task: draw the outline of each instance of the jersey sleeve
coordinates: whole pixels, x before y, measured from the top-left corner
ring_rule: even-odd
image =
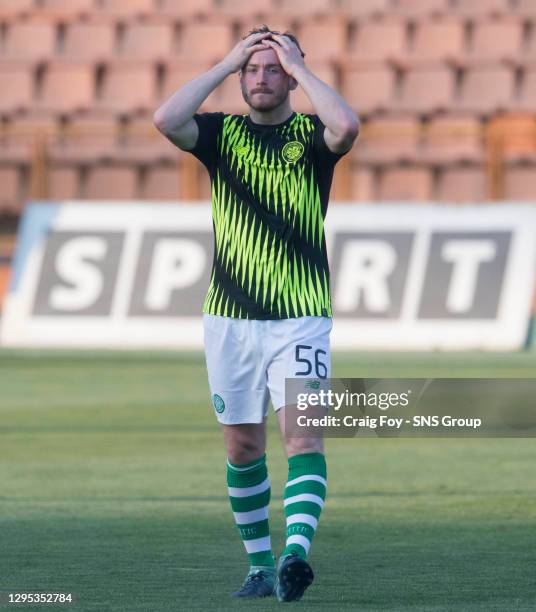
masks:
[[[218,156],[217,142],[223,125],[225,114],[220,112],[214,113],[205,113],[195,114],[193,118],[197,123],[199,134],[195,147],[187,151],[192,154],[206,166],[210,173],[214,167]]]
[[[348,153],[351,148],[347,151],[342,153],[333,153],[328,147],[325,141],[324,134],[325,126],[322,122],[319,117],[315,115],[313,119],[315,125],[314,136],[314,151],[317,162],[322,166],[325,165],[330,165],[334,166],[342,157]]]

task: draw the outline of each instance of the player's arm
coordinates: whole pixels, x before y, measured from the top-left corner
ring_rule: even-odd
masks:
[[[215,88],[229,75],[240,70],[253,52],[267,48],[261,41],[270,34],[261,33],[250,36],[240,41],[222,61],[198,77],[187,83],[178,90],[155,111],[153,118],[154,124],[161,133],[182,149],[189,150],[195,147],[199,133],[197,124],[193,117],[202,103]]]
[[[293,41],[284,36],[272,35],[273,40],[267,39],[264,43],[273,48],[278,55],[281,64],[286,73],[294,78],[304,90],[320,119],[325,126],[324,137],[327,146],[333,153],[342,153],[348,151],[359,134],[359,119],[355,113],[342,97],[324,82],[312,73],[306,66],[300,51]]]

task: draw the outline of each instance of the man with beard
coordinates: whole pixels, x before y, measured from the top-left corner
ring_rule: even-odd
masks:
[[[358,118],[346,102],[304,64],[304,54],[292,33],[280,34],[264,26],[248,33],[221,62],[174,93],[154,114],[155,126],[174,144],[197,157],[207,167],[211,181],[215,244],[212,274],[203,309],[205,354],[213,408],[222,427],[227,454],[227,483],[232,510],[249,558],[249,573],[235,597],[266,597],[276,592],[279,601],[299,600],[314,578],[307,556],[326,496],[326,464],[322,437],[297,437],[285,433],[285,377],[312,377],[314,385],[331,375],[329,336],[332,326],[328,263],[323,227],[335,163],[351,148],[359,132]],[[286,546],[276,567],[271,545],[268,518],[270,487],[266,462],[266,425],[269,397],[277,413],[289,464],[284,500],[287,529]],[[200,105],[223,80],[237,71],[248,114],[196,113]],[[293,113],[289,92],[301,85],[317,114]]]

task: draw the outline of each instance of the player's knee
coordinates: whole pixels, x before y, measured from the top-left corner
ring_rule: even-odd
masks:
[[[314,438],[310,439],[304,438],[290,438],[285,441],[286,452],[289,457],[297,454],[312,453],[324,453],[324,447],[322,438]]]
[[[257,459],[263,455],[264,451],[255,441],[241,439],[239,440],[235,440],[230,444],[229,444],[227,449],[229,461],[234,464],[237,465],[248,463]]]

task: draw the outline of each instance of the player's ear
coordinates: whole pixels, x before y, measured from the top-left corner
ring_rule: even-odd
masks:
[[[294,90],[297,88],[298,84],[297,80],[292,77],[290,77],[289,80],[289,90]]]

